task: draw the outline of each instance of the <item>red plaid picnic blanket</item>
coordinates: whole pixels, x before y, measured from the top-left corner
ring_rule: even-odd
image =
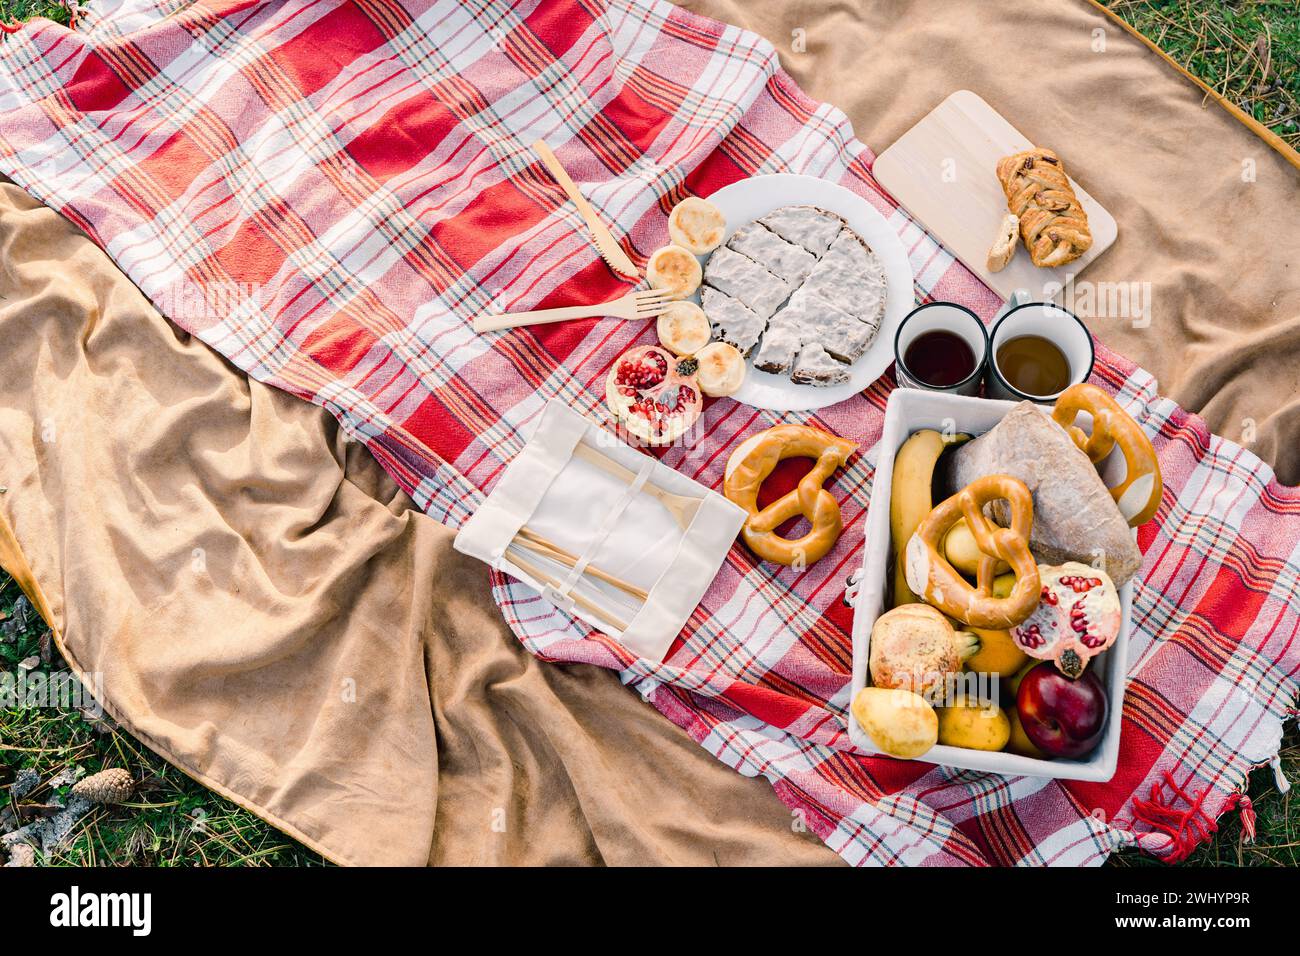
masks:
[[[547,400],[557,397],[600,419],[604,378],[616,355],[654,335],[645,325],[602,320],[476,336],[468,320],[479,311],[607,300],[627,289],[597,258],[574,210],[527,149],[538,137],[549,141],[638,265],[665,239],[665,215],[678,200],[760,173],[799,172],[834,180],[865,197],[899,230],[915,271],[918,297],[959,300],[989,318],[1000,303],[882,192],[871,176],[872,156],[837,109],[809,100],[781,70],[773,47],[754,35],[651,0],[425,2],[421,0],[105,0],[72,31],[38,19],[5,41],[0,68],[0,169],[84,228],[165,313],[253,376],[328,408],[428,512],[456,526],[500,475]],[[1300,540],[1300,492],[1279,486],[1265,464],[1157,394],[1151,376],[1101,347],[1094,380],[1115,392],[1155,440],[1166,481],[1159,517],[1139,534],[1145,560],[1136,591],[1119,773],[1106,785],[1007,777],[862,756],[846,738],[851,612],[842,602],[845,580],[858,564],[889,375],[853,400],[814,414],[776,416],[721,399],[708,405],[697,442],[665,452],[664,461],[714,488],[737,441],[779,419],[807,421],[858,440],[864,450],[833,482],[846,529],[836,550],[803,573],[759,563],[738,545],[664,662],[642,660],[557,612],[517,581],[494,578],[504,614],[530,650],[551,660],[607,666],[713,754],[745,775],[764,775],[798,818],[850,862],[1094,864],[1125,843],[1179,859],[1237,804],[1248,770],[1276,758],[1284,719],[1297,693],[1297,544]]]

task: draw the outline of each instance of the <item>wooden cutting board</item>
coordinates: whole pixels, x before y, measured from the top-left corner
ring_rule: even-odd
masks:
[[[1018,289],[1026,289],[1035,302],[1050,297],[1110,247],[1117,235],[1117,221],[1071,177],[1070,182],[1087,214],[1094,241],[1088,252],[1074,262],[1052,269],[1034,267],[1022,243],[1011,263],[999,273],[990,273],[985,264],[1001,218],[1008,212],[1005,196],[995,174],[996,162],[1004,156],[1030,148],[1034,144],[973,91],[963,90],[953,93],[877,158],[873,169],[877,181],[968,268],[1005,299]],[[1038,145],[1052,147],[1052,130],[1034,130],[1041,139]],[[1070,156],[1062,155],[1066,168],[1070,169]]]

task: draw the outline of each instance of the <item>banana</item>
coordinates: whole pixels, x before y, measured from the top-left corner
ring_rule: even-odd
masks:
[[[913,434],[901,446],[896,456],[892,478],[890,515],[891,537],[895,557],[893,564],[894,570],[893,607],[920,601],[907,585],[903,570],[902,557],[907,543],[920,523],[933,507],[931,487],[934,469],[940,456],[948,444],[969,440],[969,435],[956,435],[949,439],[937,431],[926,428]]]

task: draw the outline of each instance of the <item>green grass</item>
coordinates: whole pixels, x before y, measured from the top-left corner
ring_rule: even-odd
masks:
[[[140,783],[132,802],[118,807],[98,808],[82,820],[72,840],[45,864],[130,865],[311,865],[322,860],[252,815],[207,790],[162,761],[121,730],[92,722],[72,708],[0,710],[0,832],[13,824],[5,822],[7,812],[27,821],[68,790],[66,784],[52,791],[47,781],[66,769],[91,773],[109,766],[126,768]],[[1300,144],[1300,6],[1290,0],[1211,2],[1204,0],[1110,0],[1109,6],[1165,49],[1193,73],[1295,146]],[[1278,795],[1268,769],[1254,773],[1250,790],[1257,816],[1257,842],[1245,844],[1238,813],[1224,819],[1221,831],[1188,862],[1207,866],[1300,865],[1300,814],[1293,813],[1291,795]],[[20,626],[13,626],[18,587],[0,573],[0,670],[12,672],[20,661],[39,655],[44,625],[34,615]],[[40,15],[66,24],[67,11],[48,0],[0,0],[0,20],[13,21]],[[1293,784],[1300,784],[1300,738],[1293,727],[1288,731],[1282,752],[1284,771]],[[43,778],[41,786],[17,801],[8,790],[19,770],[31,768]],[[1112,863],[1123,866],[1159,865],[1133,850],[1114,855]],[[56,652],[36,669],[49,673],[67,669]]]
[[[1253,773],[1248,791],[1256,816],[1256,837],[1253,843],[1246,842],[1239,812],[1233,811],[1220,819],[1220,829],[1213,838],[1188,858],[1184,865],[1213,867],[1250,866],[1300,866],[1300,804],[1294,798],[1300,794],[1300,736],[1293,721],[1286,730],[1281,751],[1283,771],[1294,788],[1285,795],[1278,793],[1271,768],[1263,768]],[[1126,850],[1111,856],[1112,864],[1119,866],[1161,866],[1159,861],[1136,850]]]
[[[1300,146],[1300,4],[1292,0],[1102,0],[1109,8],[1151,39],[1202,81],[1283,138],[1292,147]]]
[[[43,17],[65,25],[68,21],[68,11],[58,3],[47,0],[0,0],[0,20],[7,23],[26,20],[35,17]]]

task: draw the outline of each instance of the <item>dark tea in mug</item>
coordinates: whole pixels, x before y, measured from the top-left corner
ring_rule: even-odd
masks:
[[[904,364],[913,377],[927,385],[938,388],[953,386],[971,376],[976,366],[976,359],[972,349],[963,337],[955,333],[941,329],[924,332],[908,345],[904,357]]]

